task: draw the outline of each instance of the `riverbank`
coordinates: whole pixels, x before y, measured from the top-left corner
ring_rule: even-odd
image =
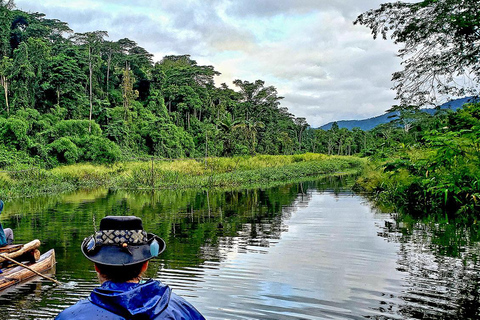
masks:
[[[444,156],[443,150],[430,149],[412,150],[407,153],[396,155],[384,161],[369,161],[356,181],[353,190],[363,194],[382,210],[389,212],[395,212],[416,217],[435,217],[441,219],[460,220],[476,224],[480,211],[480,171],[478,167],[478,157],[472,161],[466,157],[457,157],[449,162],[438,160]]]
[[[8,171],[0,172],[0,195],[3,199],[35,196],[45,194],[56,194],[86,188],[101,187],[125,189],[174,189],[195,188],[199,189],[212,188],[248,188],[281,184],[292,181],[299,181],[325,175],[354,174],[360,172],[367,160],[351,156],[329,156],[321,154],[307,153],[298,155],[273,156],[269,155],[246,156],[227,158],[188,159],[172,160],[158,160],[119,162],[112,165],[96,165],[88,163],[57,167],[49,170],[38,168],[29,168],[17,171]]]

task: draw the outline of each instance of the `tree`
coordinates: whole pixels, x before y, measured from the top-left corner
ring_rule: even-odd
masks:
[[[46,69],[46,63],[50,56],[50,47],[43,41],[41,39],[29,38],[28,40],[20,43],[17,49],[14,49],[12,73],[12,92],[13,94],[12,107],[21,108],[33,108],[36,104],[36,95],[40,93]]]
[[[103,51],[107,58],[107,62],[106,81],[106,93],[107,99],[109,94],[110,86],[110,73],[112,57],[114,53],[118,53],[120,51],[120,47],[118,43],[117,42],[105,41],[103,47]]]
[[[138,91],[133,89],[133,85],[135,80],[132,71],[130,71],[130,66],[129,68],[128,62],[123,73],[122,87],[123,105],[125,111],[124,118],[125,122],[127,120],[127,116],[130,109],[130,107],[131,101],[135,100],[138,96]]]
[[[371,29],[374,39],[381,35],[385,40],[389,34],[393,42],[404,45],[399,51],[399,55],[403,60],[404,70],[393,73],[394,88],[402,105],[416,105],[435,104],[439,96],[455,96],[478,95],[478,84],[480,80],[480,65],[477,60],[480,55],[480,0],[425,0],[413,3],[398,2],[381,4],[380,8],[368,11],[358,16],[354,23],[365,25]]]
[[[248,121],[252,119],[259,121],[263,121],[263,115],[267,112],[269,108],[277,108],[280,103],[278,101],[284,98],[277,96],[277,91],[275,87],[271,86],[265,87],[265,82],[261,80],[257,80],[253,83],[237,79],[232,82],[240,89],[242,106],[244,114],[244,119]]]
[[[415,123],[423,121],[426,117],[430,116],[425,112],[420,110],[415,106],[398,106],[396,105],[391,108],[387,110],[387,113],[393,112],[394,114],[388,117],[394,119],[390,122],[393,124],[400,125],[403,129],[405,133],[408,133]]]
[[[0,60],[0,85],[3,87],[7,114],[8,115],[10,114],[10,110],[8,96],[8,92],[10,79],[11,75],[11,71],[13,64],[13,60],[5,56],[4,56],[2,60]]]
[[[302,134],[303,132],[309,125],[304,117],[300,117],[295,119],[295,124],[298,131],[297,133],[298,141],[298,150],[301,151],[302,145]]]
[[[183,55],[181,56],[167,56],[157,63],[152,71],[152,87],[161,91],[167,104],[169,113],[177,113],[176,118],[177,125],[182,125],[186,128],[190,128],[190,119],[192,115],[200,121],[206,117],[205,113],[209,112],[209,108],[211,99],[209,96],[214,83],[213,77],[220,74],[211,66],[199,66],[196,61],[192,60],[189,55]]]
[[[104,39],[109,34],[105,31],[94,31],[96,32],[79,33],[74,35],[73,39],[79,44],[85,46],[88,50],[89,76],[89,102],[90,106],[89,115],[89,121],[91,122],[92,118],[93,108],[93,87],[92,80],[93,76],[94,60],[95,59],[94,55],[98,54],[98,50],[99,46],[103,43]],[[88,129],[91,130],[91,127]]]
[[[244,120],[239,122],[240,123],[235,126],[238,127],[243,132],[245,141],[250,145],[250,152],[252,155],[256,153],[256,148],[257,142],[256,138],[258,133],[258,129],[264,128],[265,127],[264,123],[260,121],[250,120]]]
[[[11,11],[14,7],[13,0],[0,0],[0,57],[4,56],[8,56],[10,52],[10,46],[9,42],[10,38],[11,18]]]
[[[233,149],[232,147],[233,133],[240,123],[239,121],[234,121],[232,115],[229,113],[227,113],[224,119],[218,123],[219,130],[220,129],[223,133],[223,151],[226,156],[230,156],[232,153]]]
[[[49,88],[55,92],[55,102],[59,107],[61,104],[61,97],[66,96],[70,98],[69,100],[74,103],[81,101],[82,88],[82,84],[86,82],[86,77],[82,72],[74,57],[67,55],[67,52],[62,52],[50,58],[49,65],[48,82],[44,86]],[[62,105],[64,105],[68,108],[72,108],[67,103],[62,101]]]

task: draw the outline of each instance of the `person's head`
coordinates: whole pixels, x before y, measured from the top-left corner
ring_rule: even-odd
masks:
[[[124,282],[137,279],[145,272],[148,266],[148,261],[162,252],[165,248],[165,242],[156,235],[146,232],[143,228],[142,220],[134,216],[107,216],[100,221],[100,230],[93,235],[84,239],[81,249],[86,258],[95,263],[95,268],[99,275],[100,281],[109,280],[115,282]]]
[[[101,283],[105,281],[120,282],[139,281],[148,268],[148,261],[136,264],[124,266],[116,266],[104,265],[95,263],[95,270]]]

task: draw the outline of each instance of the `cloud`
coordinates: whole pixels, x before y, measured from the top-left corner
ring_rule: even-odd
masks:
[[[380,1],[370,0],[364,0],[360,1],[356,0],[332,0],[328,1],[310,0],[264,0],[260,1],[254,0],[245,0],[241,1],[229,0],[230,5],[228,9],[229,14],[243,17],[247,17],[251,16],[256,17],[266,17],[278,15],[305,14],[305,13],[329,11],[334,10],[340,12],[341,14],[350,18],[370,9],[378,7]]]

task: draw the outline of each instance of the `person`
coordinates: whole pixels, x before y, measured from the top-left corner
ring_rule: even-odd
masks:
[[[200,320],[205,319],[192,305],[179,296],[172,292],[171,288],[156,280],[143,280],[142,276],[148,268],[149,260],[163,252],[166,246],[164,240],[151,233],[147,233],[143,228],[142,220],[134,216],[107,216],[100,221],[100,230],[93,235],[84,239],[81,246],[81,250],[86,258],[93,262],[101,286],[93,290],[88,298],[80,301],[59,313],[54,320],[109,319],[185,319]]]
[[[12,244],[14,240],[13,230],[10,228],[5,228],[5,230],[0,222],[0,247],[4,247],[4,246]],[[0,215],[2,212],[4,207],[4,203],[1,199],[0,201]]]

